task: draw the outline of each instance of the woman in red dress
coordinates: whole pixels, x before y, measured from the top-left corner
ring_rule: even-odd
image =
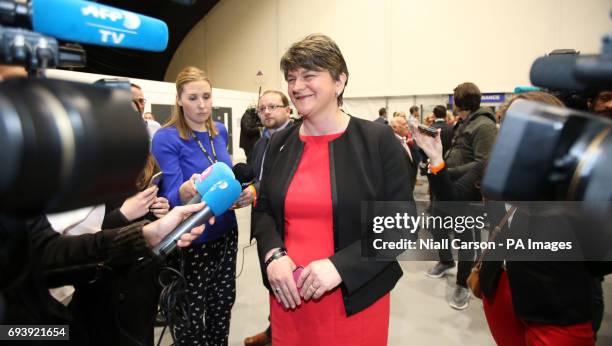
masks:
[[[288,93],[304,122],[277,133],[272,137],[265,157],[263,179],[253,219],[253,235],[257,240],[264,282],[271,292],[270,303],[273,345],[387,345],[389,320],[389,292],[403,273],[397,261],[364,261],[361,256],[361,232],[360,217],[362,201],[413,201],[410,171],[412,167],[390,127],[350,116],[342,111],[342,95],[348,79],[348,69],[338,46],[325,35],[311,35],[293,45],[282,58],[281,66],[288,84]]]

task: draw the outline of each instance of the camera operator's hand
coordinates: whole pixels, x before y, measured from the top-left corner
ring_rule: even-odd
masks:
[[[430,160],[432,166],[436,166],[443,162],[443,149],[441,141],[440,134],[441,130],[439,128],[437,131],[436,137],[433,137],[423,134],[418,130],[413,132],[413,137],[418,145],[425,153]]]
[[[120,211],[127,220],[131,222],[147,214],[150,208],[156,200],[156,195],[158,190],[158,186],[152,186],[140,192],[133,196],[126,199],[120,208]]]
[[[169,203],[167,199],[163,197],[156,197],[153,204],[151,205],[150,210],[158,219],[161,218],[167,214],[169,213],[170,207]]]
[[[158,244],[165,236],[176,228],[182,221],[193,213],[197,212],[203,209],[206,203],[199,203],[182,206],[178,206],[172,209],[168,214],[156,221],[148,224],[143,227],[143,235],[148,245],[152,247]],[[177,246],[182,247],[189,246],[193,240],[203,233],[204,229],[204,225],[201,225],[192,229],[190,232],[182,235],[177,243]],[[209,220],[209,224],[214,224],[215,219],[214,217]]]
[[[195,179],[201,176],[198,174],[193,174],[190,179],[186,181],[180,186],[179,190],[179,194],[182,204],[186,203],[198,194],[198,192],[195,185]]]

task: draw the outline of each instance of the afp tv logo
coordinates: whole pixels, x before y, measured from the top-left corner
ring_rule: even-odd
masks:
[[[131,34],[138,34],[133,30],[137,30],[141,25],[141,20],[138,15],[125,11],[118,10],[108,7],[89,4],[81,8],[82,16],[94,18],[103,23],[90,23],[91,26],[97,27],[100,34],[101,42],[107,43],[111,42],[118,45],[125,39],[126,33]]]

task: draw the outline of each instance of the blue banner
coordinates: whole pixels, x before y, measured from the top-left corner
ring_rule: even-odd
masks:
[[[505,102],[505,93],[486,93],[484,94],[483,94],[481,99],[481,103],[501,103]],[[450,96],[449,94],[449,99],[448,103],[451,105],[455,104],[454,103],[454,99],[452,93]]]

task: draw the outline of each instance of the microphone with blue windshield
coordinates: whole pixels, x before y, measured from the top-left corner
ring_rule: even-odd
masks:
[[[39,33],[72,42],[158,52],[164,51],[168,43],[168,27],[163,21],[150,17],[88,1],[80,0],[32,0],[30,13],[32,29]]]
[[[235,202],[239,197],[242,190],[240,183],[231,177],[230,179],[222,179],[213,184],[207,192],[202,196],[202,200],[207,204],[202,210],[193,214],[185,220],[170,233],[158,244],[153,248],[153,252],[157,255],[161,256],[165,256],[174,250],[181,235],[190,232],[190,230],[207,222],[211,217],[220,215],[226,212]]]
[[[185,204],[195,204],[200,202],[204,194],[215,184],[219,181],[224,179],[227,180],[231,179],[235,179],[235,175],[228,165],[222,162],[217,162],[209,167],[200,174],[200,177],[196,178],[195,182],[195,186],[198,192],[198,194]]]

